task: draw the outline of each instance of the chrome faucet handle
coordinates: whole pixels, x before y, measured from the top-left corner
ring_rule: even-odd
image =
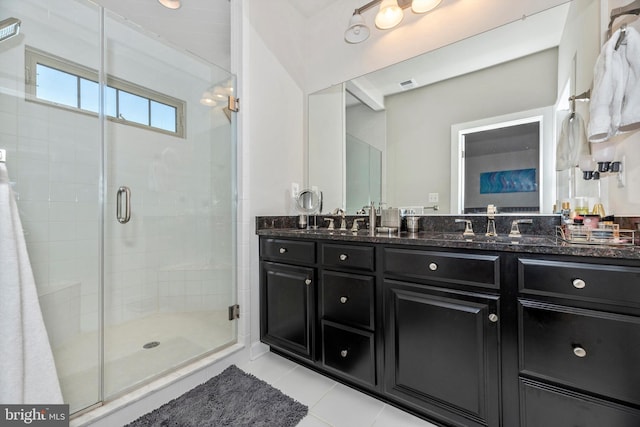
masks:
[[[332,218],[324,218],[325,221],[329,221],[329,225],[327,229],[329,230],[333,230],[335,229],[334,224],[334,219]]]
[[[518,219],[520,220],[516,220],[512,221],[511,229],[509,235],[510,238],[517,238],[521,237],[521,234],[519,228],[519,224],[531,224],[533,223],[532,219]]]
[[[351,229],[352,232],[357,232],[359,229],[358,222],[360,221],[364,221],[364,218],[358,218],[354,219]]]
[[[455,219],[455,222],[458,223],[464,222],[465,224],[465,229],[463,233],[464,238],[465,237],[470,237],[475,235],[472,228],[472,221],[467,219]]]

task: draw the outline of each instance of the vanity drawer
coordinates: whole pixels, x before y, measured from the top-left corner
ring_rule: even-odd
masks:
[[[588,310],[524,300],[520,300],[518,309],[520,330],[520,373],[529,375],[628,402],[640,406],[640,370],[635,368],[640,361],[640,318],[631,316]]]
[[[374,271],[374,248],[366,246],[345,245],[333,244],[324,244],[322,247],[322,265],[330,267],[339,267],[352,268],[370,271]]]
[[[569,426],[582,427],[631,427],[640,426],[640,411],[614,403],[527,380],[521,379],[520,386],[521,406],[521,427],[565,427]]]
[[[351,378],[371,385],[375,385],[375,360],[374,337],[373,333],[358,330],[333,323],[334,322],[322,321],[323,339],[323,365]]]
[[[602,303],[611,303],[619,305],[640,305],[640,267],[563,261],[557,261],[523,258],[518,258],[518,279],[520,291],[524,293],[562,297],[566,297]]]
[[[266,259],[283,262],[295,262],[314,263],[316,258],[315,251],[315,242],[300,241],[292,240],[268,238],[260,238],[260,256]]]
[[[405,277],[479,286],[490,288],[500,288],[500,268],[498,256],[488,255],[411,250],[388,248],[384,248],[384,273]]]
[[[374,330],[374,323],[375,307],[374,303],[375,277],[357,275],[327,271],[323,271],[320,289],[321,315],[323,319],[349,324],[353,326]]]

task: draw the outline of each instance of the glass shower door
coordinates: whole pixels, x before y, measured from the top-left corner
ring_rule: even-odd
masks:
[[[233,92],[234,80],[231,74],[145,34],[114,15],[105,12],[105,121],[104,135],[106,147],[105,240],[104,386],[106,399],[198,357],[236,342],[236,321],[228,321],[228,307],[235,304],[235,157],[230,112],[226,110],[227,96]]]

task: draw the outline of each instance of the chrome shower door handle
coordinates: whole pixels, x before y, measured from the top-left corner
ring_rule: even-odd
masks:
[[[129,188],[125,186],[121,186],[117,191],[116,202],[116,215],[118,222],[122,224],[126,224],[130,220],[131,214],[131,205],[130,201],[131,197],[131,192]],[[124,216],[122,210],[122,202],[123,194],[125,197]]]

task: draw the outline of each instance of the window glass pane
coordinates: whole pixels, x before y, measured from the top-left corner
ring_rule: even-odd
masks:
[[[37,76],[36,79],[36,97],[40,99],[72,107],[78,107],[77,81],[78,77],[40,64],[37,64],[36,69]]]
[[[154,127],[172,132],[176,132],[176,109],[175,107],[160,103],[155,101],[151,101],[151,126]]]
[[[141,124],[149,125],[149,100],[145,98],[123,91],[118,91],[118,100],[119,102],[118,117],[122,119]]]
[[[90,111],[95,113],[99,113],[99,86],[97,82],[91,81],[80,77],[80,108],[84,110]]]
[[[117,117],[117,90],[112,87],[105,87],[105,115],[111,117]]]

